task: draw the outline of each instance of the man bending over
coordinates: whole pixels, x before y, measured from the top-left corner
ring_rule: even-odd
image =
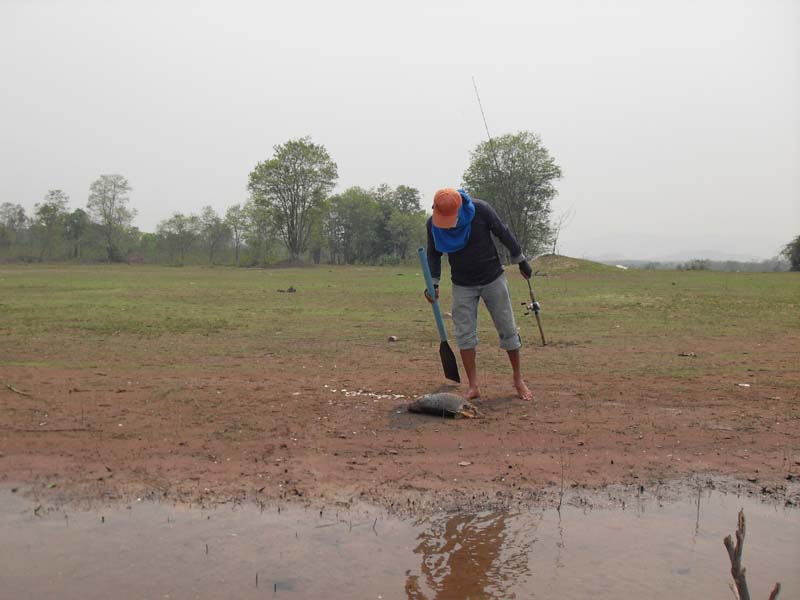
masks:
[[[507,280],[491,235],[493,233],[509,251],[513,263],[518,264],[521,273],[527,280],[532,274],[532,269],[524,256],[517,240],[490,205],[484,201],[470,198],[463,189],[443,188],[434,195],[433,216],[427,220],[427,256],[437,299],[439,295],[439,282],[441,275],[441,256],[446,253],[451,268],[452,290],[452,319],[454,323],[456,341],[469,384],[467,399],[480,397],[476,360],[478,302],[482,298],[491,316],[500,340],[500,347],[506,350],[513,370],[513,384],[519,397],[524,400],[532,400],[532,395],[521,374],[520,355],[521,340],[516,327]],[[429,302],[433,302],[426,289],[424,293]]]

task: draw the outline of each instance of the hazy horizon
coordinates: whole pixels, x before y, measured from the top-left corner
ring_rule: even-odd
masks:
[[[223,213],[229,205],[245,202],[247,177],[256,163],[270,157],[274,145],[306,135],[325,146],[340,170],[337,192],[352,186],[409,185],[420,189],[426,209],[436,188],[460,184],[472,149],[487,138],[471,82],[476,77],[492,136],[529,129],[539,135],[564,172],[553,212],[572,209],[575,216],[560,236],[559,253],[587,257],[607,255],[641,259],[706,249],[734,255],[768,259],[800,232],[800,3],[789,0],[649,3],[637,2],[410,2],[394,5],[356,1],[291,3],[106,1],[0,0],[0,61],[5,89],[0,97],[0,202],[20,203],[29,211],[52,188],[69,193],[72,208],[85,206],[90,183],[103,173],[121,173],[131,182],[137,227],[148,232],[174,212],[197,213],[206,204]]]

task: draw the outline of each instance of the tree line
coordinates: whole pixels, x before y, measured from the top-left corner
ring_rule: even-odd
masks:
[[[626,259],[613,261],[601,261],[605,264],[612,265],[621,265],[633,269],[656,270],[701,271],[746,272],[779,272],[792,270],[792,264],[786,257],[785,250],[779,254],[769,259],[754,261],[694,259],[683,262],[673,261],[630,260]]]
[[[339,264],[381,264],[401,262],[411,257],[413,249],[425,243],[426,212],[422,209],[419,191],[415,187],[381,185],[368,189],[356,186],[332,195],[338,176],[338,167],[324,147],[305,137],[274,146],[272,157],[258,163],[248,175],[248,198],[244,203],[230,205],[223,215],[206,205],[197,214],[176,212],[159,223],[154,232],[142,232],[132,225],[137,212],[130,204],[131,185],[122,174],[102,175],[91,184],[85,207],[70,209],[70,199],[61,189],[49,190],[29,215],[21,204],[0,203],[0,261],[144,262],[181,265],[190,263],[264,265],[281,261]],[[551,202],[556,194],[554,183],[563,174],[536,134],[522,131],[480,144],[470,153],[470,163],[463,177],[463,185],[471,195],[488,200],[514,231],[527,255],[539,254],[553,242],[560,228],[551,219]]]

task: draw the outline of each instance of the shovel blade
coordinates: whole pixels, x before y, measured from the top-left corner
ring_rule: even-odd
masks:
[[[453,381],[460,383],[460,377],[456,358],[447,341],[442,341],[439,350],[445,377]]]

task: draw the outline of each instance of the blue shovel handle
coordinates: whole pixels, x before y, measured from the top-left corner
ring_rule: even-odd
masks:
[[[435,318],[441,342],[447,342],[447,335],[441,314],[438,300],[436,299],[434,286],[429,266],[425,249],[420,246],[418,253],[420,262],[424,276],[428,294],[434,301],[432,305]]]

